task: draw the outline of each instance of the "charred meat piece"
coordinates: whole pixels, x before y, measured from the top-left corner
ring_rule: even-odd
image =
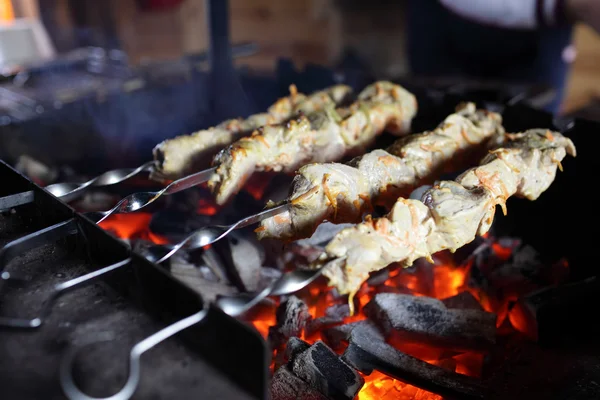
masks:
[[[403,134],[408,132],[411,122],[417,111],[416,98],[400,86],[387,82],[377,82],[363,90],[358,96],[358,100],[349,107],[336,109],[329,104],[324,110],[301,116],[281,125],[266,126],[254,132],[252,136],[243,138],[217,154],[212,165],[218,167],[208,184],[215,196],[218,204],[225,204],[232,195],[236,194],[255,171],[273,171],[291,173],[307,163],[320,163],[338,160],[344,156],[361,154],[373,142],[377,135],[386,130],[396,134]]]
[[[408,196],[414,188],[433,181],[434,177],[453,168],[464,168],[473,152],[484,150],[496,139],[501,139],[504,132],[500,114],[476,109],[475,103],[465,103],[458,106],[455,114],[448,116],[435,130],[407,136],[398,140],[386,150],[376,150],[356,158],[346,165],[337,163],[311,164],[304,166],[297,172],[291,188],[291,207],[285,213],[263,221],[257,231],[259,238],[272,238],[292,240],[310,236],[319,224],[326,220],[336,223],[359,223],[364,213],[371,212],[373,203],[390,208],[399,196]]]
[[[281,123],[301,113],[310,113],[322,109],[328,105],[340,105],[347,101],[352,91],[351,87],[344,85],[336,85],[325,90],[316,92],[308,96],[298,92],[293,84],[290,88],[290,95],[280,99],[269,108],[267,112],[254,115],[244,119],[240,118],[225,121],[214,127],[166,140],[156,146],[153,151],[154,158],[157,162],[157,167],[151,176],[155,179],[176,179],[205,168],[209,167],[213,156],[220,150],[262,126]]]
[[[551,184],[555,178],[557,169],[567,154],[575,156],[577,151],[571,140],[559,133],[541,129],[533,129],[522,133],[505,135],[505,142],[486,156],[479,166],[467,170],[453,181],[440,181],[422,194],[421,201],[399,198],[389,214],[382,218],[371,219],[339,232],[326,247],[314,267],[326,266],[324,273],[329,279],[330,285],[335,286],[340,293],[349,294],[351,299],[372,271],[377,271],[395,262],[408,267],[417,259],[423,257],[431,259],[431,254],[446,249],[453,251],[474,240],[475,236],[485,234],[491,226],[497,204],[506,213],[506,200],[513,195],[535,201]]]

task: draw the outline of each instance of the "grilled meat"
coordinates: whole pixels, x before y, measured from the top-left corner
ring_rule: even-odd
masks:
[[[301,116],[284,124],[276,126],[266,126],[254,132],[252,136],[243,138],[217,154],[212,165],[218,166],[208,184],[215,195],[218,204],[224,204],[233,194],[237,193],[251,175],[257,171],[279,171],[289,173],[308,163],[334,161],[346,156],[361,153],[372,143],[376,136],[386,130],[396,134],[403,134],[409,131],[411,121],[417,110],[416,98],[400,86],[387,82],[377,82],[364,89],[359,95],[357,101],[347,108],[335,109],[328,105],[324,110]]]
[[[514,196],[535,200],[548,188],[555,178],[557,167],[562,169],[561,162],[567,154],[575,156],[576,150],[571,140],[558,133],[540,129],[535,129],[517,134],[507,134],[502,146],[489,153],[477,167],[468,170],[452,181],[440,181],[422,194],[421,201],[400,198],[387,216],[376,219],[367,218],[365,222],[340,231],[326,247],[325,251],[314,266],[327,265],[324,273],[329,279],[330,285],[335,286],[341,294],[350,294],[350,300],[371,272],[382,269],[392,263],[409,266],[418,258],[424,257],[430,260],[433,253],[446,249],[453,251],[474,240],[475,236],[485,234],[491,226],[497,204],[506,215],[505,203],[509,197]]]
[[[307,96],[298,92],[293,84],[290,88],[290,95],[280,99],[269,108],[267,112],[258,114],[245,118],[227,120],[216,126],[208,129],[166,140],[156,146],[153,151],[154,157],[158,165],[156,170],[151,176],[155,179],[176,179],[205,168],[209,166],[213,156],[220,150],[262,126],[281,123],[301,113],[308,113],[322,109],[327,105],[341,105],[347,100],[353,90],[347,85],[336,85],[323,91],[319,91]]]
[[[430,182],[448,167],[463,168],[474,150],[486,149],[491,138],[502,138],[503,133],[502,120],[499,114],[476,109],[474,102],[458,105],[455,114],[450,115],[434,130],[401,138],[386,150],[376,150],[354,159],[347,165],[338,163],[310,164],[299,169],[292,184],[290,209],[283,214],[264,220],[257,230],[258,238],[272,238],[292,240],[310,236],[321,222],[328,220],[335,223],[356,223],[361,221],[364,213],[372,211],[372,205],[377,204],[391,207],[399,196],[408,196],[415,187]]]

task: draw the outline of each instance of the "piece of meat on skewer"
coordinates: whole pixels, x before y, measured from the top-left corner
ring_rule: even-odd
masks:
[[[400,138],[386,150],[375,150],[352,160],[347,165],[338,163],[310,164],[303,167],[296,173],[291,190],[291,204],[289,210],[277,216],[264,220],[256,231],[259,239],[270,238],[293,240],[310,236],[321,222],[328,220],[335,223],[356,223],[361,221],[364,213],[371,212],[373,203],[390,208],[399,196],[408,196],[415,187],[432,182],[440,173],[465,168],[472,154],[487,149],[489,145],[502,137],[504,131],[500,114],[476,109],[475,103],[465,103],[458,106],[455,113],[447,117],[435,130]]]
[[[505,142],[486,156],[479,166],[467,170],[453,181],[440,181],[422,194],[421,201],[400,198],[386,217],[370,219],[339,232],[330,242],[313,267],[326,266],[324,273],[329,279],[329,283],[341,293],[350,295],[350,305],[354,295],[371,272],[381,270],[393,262],[408,267],[418,258],[424,257],[430,260],[433,253],[447,249],[454,251],[487,232],[492,224],[497,204],[506,213],[505,203],[509,197],[514,196],[535,200],[548,188],[555,178],[557,168],[562,169],[561,162],[567,154],[575,156],[576,150],[572,141],[559,133],[541,129],[533,129],[522,133],[505,135]]]
[[[156,146],[153,151],[154,158],[157,162],[157,167],[150,177],[154,179],[176,179],[209,167],[213,156],[220,150],[262,126],[281,123],[301,113],[308,113],[323,109],[327,105],[341,105],[348,101],[353,89],[346,85],[336,85],[308,96],[298,92],[293,84],[290,88],[290,95],[280,99],[269,108],[266,113],[260,113],[244,119],[242,118],[227,120],[214,127],[166,140]]]
[[[306,163],[334,161],[363,152],[379,134],[386,130],[395,134],[404,134],[409,132],[411,122],[417,111],[417,104],[415,96],[398,85],[384,81],[374,83],[363,90],[358,96],[358,100],[349,107],[335,109],[329,106],[321,111],[298,117],[284,125],[274,126],[266,126],[254,132],[252,136],[243,138],[217,154],[213,163],[217,168],[208,184],[214,194],[218,204],[224,204],[230,197],[238,192],[252,174],[259,171],[273,171],[291,173]]]

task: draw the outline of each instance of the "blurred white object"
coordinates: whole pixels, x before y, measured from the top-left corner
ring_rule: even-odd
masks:
[[[55,56],[55,50],[47,32],[41,22],[36,19],[18,19],[13,21],[0,24],[0,66],[9,66],[23,64],[33,63],[51,58]]]
[[[541,26],[552,26],[559,22],[562,18],[563,8],[563,1],[559,0],[440,0],[440,3],[450,10],[463,17],[484,24],[513,29],[535,29]]]

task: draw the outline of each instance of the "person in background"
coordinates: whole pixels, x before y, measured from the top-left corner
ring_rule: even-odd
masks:
[[[457,76],[500,81],[549,85],[555,90],[556,96],[546,108],[552,112],[558,112],[563,98],[569,66],[574,57],[574,50],[571,44],[573,25],[577,22],[587,24],[600,33],[600,0],[410,0],[407,18],[408,24],[408,49],[410,68],[415,75],[428,76]]]

